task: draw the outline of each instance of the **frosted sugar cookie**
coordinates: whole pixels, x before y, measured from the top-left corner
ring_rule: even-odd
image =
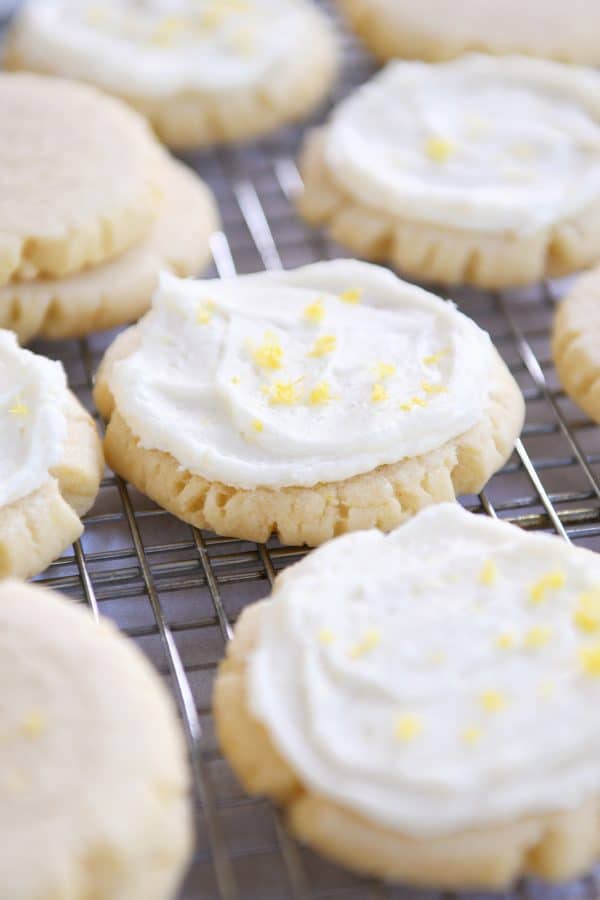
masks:
[[[334,238],[365,257],[389,261],[413,277],[450,283],[469,283],[488,288],[531,283],[547,275],[563,275],[600,259],[600,74],[594,71],[528,58],[471,56],[444,65],[394,62],[337,108],[327,125],[309,135],[300,162],[306,188],[299,199],[299,211],[311,224],[324,225]]]
[[[163,154],[142,120],[123,105],[87,86],[33,75],[0,73],[0,273],[0,286],[8,281],[48,277],[63,277],[116,255],[147,234],[158,211],[165,173]]]
[[[191,851],[191,815],[187,793],[189,780],[184,746],[174,708],[159,678],[141,653],[106,621],[98,625],[88,612],[56,594],[11,580],[0,583],[0,687],[3,699],[0,714],[0,826],[4,844],[0,859],[0,881],[4,895],[12,900],[37,900],[47,898],[82,900],[172,900]]]
[[[466,51],[483,51],[496,54],[517,53],[591,65],[600,64],[600,53],[596,36],[600,30],[600,9],[594,0],[576,0],[570,3],[563,0],[532,0],[524,4],[516,0],[463,0],[458,4],[452,0],[422,0],[418,5],[410,0],[338,0],[338,4],[358,33],[375,55],[385,60],[395,56],[434,61],[459,56]]]
[[[552,352],[558,376],[567,394],[595,421],[600,422],[600,270],[596,269],[581,277],[558,308],[553,325]]]
[[[9,40],[8,59],[9,66],[64,75],[94,83],[121,96],[147,116],[162,139],[171,146],[182,147],[251,138],[267,132],[288,121],[304,116],[326,95],[335,74],[337,51],[333,32],[324,16],[308,0],[181,0],[175,5],[156,0],[113,0],[100,4],[92,0],[34,0],[25,4]]]
[[[111,467],[166,509],[193,525],[249,540],[264,541],[275,531],[284,542],[316,545],[339,533],[374,526],[387,530],[423,506],[480,489],[509,456],[523,421],[523,400],[515,383],[486,334],[449,304],[397,279],[391,272],[356,261],[342,260],[313,265],[290,272],[265,273],[219,281],[187,282],[164,276],[150,312],[140,323],[119,336],[106,355],[96,380],[95,401],[108,423],[104,452]]]
[[[0,326],[14,330],[22,343],[40,335],[49,338],[75,337],[135,320],[147,310],[161,270],[170,270],[180,276],[197,275],[209,255],[209,237],[218,225],[218,214],[210,191],[194,173],[172,160],[167,167],[165,198],[158,217],[147,238],[112,260],[80,273],[58,280],[40,280],[8,284],[0,288]]]
[[[533,535],[508,524],[471,515],[452,503],[426,510],[386,537],[376,530],[347,535],[316,551],[278,577],[271,599],[245,609],[216,680],[214,708],[221,747],[248,792],[267,795],[285,807],[292,831],[325,854],[357,871],[421,885],[455,888],[502,888],[523,872],[554,880],[568,879],[590,867],[600,852],[600,557],[546,535]]]
[[[60,364],[19,348],[14,334],[0,330],[0,578],[12,575],[27,577],[40,572],[80,535],[83,529],[80,518],[92,505],[98,492],[103,465],[100,441],[93,421],[67,388],[64,372]]]

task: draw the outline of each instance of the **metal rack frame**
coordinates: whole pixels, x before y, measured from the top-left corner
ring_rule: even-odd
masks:
[[[203,533],[177,521],[118,478],[108,473],[82,539],[38,580],[87,603],[95,615],[108,615],[145,650],[173,689],[187,734],[197,799],[197,853],[180,900],[322,900],[339,897],[348,900],[431,900],[453,896],[391,887],[353,877],[297,845],[286,833],[278,813],[265,801],[245,797],[218,752],[211,718],[210,691],[215,670],[242,605],[267,594],[277,572],[302,556],[305,550],[281,546],[275,539],[262,546]],[[466,506],[476,512],[505,518],[526,529],[543,529],[600,551],[600,431],[564,397],[556,381],[548,349],[548,333],[554,307],[565,285],[546,283],[527,290],[489,294],[464,290],[452,295],[459,306],[488,330],[521,386],[527,401],[527,423],[511,460],[479,497],[462,498]],[[345,254],[321,235],[302,226],[289,201],[300,180],[294,162],[301,135],[300,129],[286,129],[275,137],[251,147],[202,154],[187,160],[212,185],[220,204],[224,227],[212,241],[215,270],[220,275],[296,265]],[[92,377],[103,352],[115,335],[99,334],[85,340],[38,345],[33,349],[64,361],[72,387],[91,410]],[[504,896],[535,900],[591,900],[600,896],[600,871],[556,891],[526,881]],[[353,40],[345,36],[345,70],[335,102],[370,74],[372,65]]]

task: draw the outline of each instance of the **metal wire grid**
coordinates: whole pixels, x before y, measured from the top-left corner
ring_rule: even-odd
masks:
[[[454,895],[390,887],[356,878],[297,845],[287,834],[278,815],[267,802],[245,797],[217,750],[209,698],[215,670],[241,607],[267,594],[277,571],[302,557],[304,550],[281,546],[275,539],[262,546],[203,533],[178,521],[108,472],[95,508],[87,518],[85,534],[72,550],[50,567],[40,581],[86,602],[94,613],[110,616],[150,657],[174,691],[188,739],[197,801],[197,852],[180,900],[322,900],[339,897],[348,900],[450,900]],[[600,551],[600,431],[565,398],[556,381],[548,350],[548,333],[554,307],[564,285],[544,284],[525,291],[484,294],[465,290],[452,295],[461,308],[487,329],[516,377],[527,400],[527,423],[511,460],[480,496],[463,498],[470,510],[508,519],[523,528],[555,532],[565,539]],[[300,182],[294,162],[301,132],[290,128],[275,138],[250,148],[202,155],[188,160],[212,186],[219,200],[224,225],[211,244],[216,272],[222,275],[268,268],[288,267],[344,254],[341,250],[297,221],[289,198]],[[86,340],[37,345],[36,350],[63,360],[73,387],[90,410],[92,378],[103,352],[115,335],[95,335]],[[591,900],[600,896],[600,871],[561,889],[550,889],[525,881],[503,898],[527,900]],[[370,74],[372,64],[347,35],[344,78],[336,100]],[[491,895],[476,894],[471,900],[483,900]]]

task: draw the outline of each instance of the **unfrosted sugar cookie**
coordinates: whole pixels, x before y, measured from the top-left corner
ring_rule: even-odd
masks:
[[[33,0],[24,5],[9,39],[7,59],[9,66],[57,74],[89,81],[128,100],[148,117],[161,138],[170,145],[180,147],[251,138],[308,113],[326,95],[335,74],[337,51],[333,32],[324,16],[307,0],[180,0],[172,4],[159,0],[111,0],[102,4],[89,0]]]
[[[426,504],[454,498],[456,493],[478,491],[509,455],[523,422],[523,402],[519,389],[485,333],[448,303],[398,279],[389,271],[352,260],[314,264],[291,272],[265,273],[219,281],[185,282],[165,276],[147,317],[114,341],[97,376],[95,399],[101,412],[109,421],[104,449],[111,467],[164,507],[191,524],[223,534],[264,542],[275,531],[285,543],[318,544],[339,533],[376,525],[387,530]]]
[[[531,283],[549,275],[563,275],[600,259],[600,74],[592,70],[521,57],[498,58],[473,55],[445,64],[393,62],[336,109],[327,125],[309,135],[300,161],[305,188],[298,201],[301,214],[311,223],[324,226],[336,240],[369,259],[387,260],[413,277],[450,283],[468,283],[489,288]]]
[[[83,529],[80,518],[92,505],[98,492],[103,465],[100,441],[93,421],[68,389],[62,365],[18,347],[14,334],[0,330],[0,578],[12,575],[27,577],[40,572],[80,535]]]
[[[89,87],[62,80],[31,75],[3,73],[0,78],[0,286],[11,280],[27,280],[39,277],[61,278],[118,255],[148,233],[160,207],[165,177],[164,155],[142,119],[118,102]]]
[[[319,549],[277,578],[272,598],[249,607],[242,615],[215,683],[214,708],[221,747],[248,792],[270,796],[284,806],[292,832],[325,854],[359,872],[422,885],[463,889],[504,887],[523,872],[551,880],[563,880],[584,872],[600,853],[600,558],[550,536],[529,534],[511,525],[467,513],[454,503],[427,509],[386,537],[376,530],[347,535]]]
[[[459,56],[466,51],[483,51],[495,54],[517,53],[591,65],[600,64],[600,52],[596,36],[600,29],[600,8],[595,0],[530,0],[525,4],[518,0],[444,0],[422,0],[418,5],[411,0],[338,0],[338,4],[350,23],[376,56],[384,60],[394,57],[402,57],[434,61]]]
[[[163,685],[142,654],[107,622],[98,625],[87,611],[51,592],[10,580],[0,583],[0,828],[3,846],[0,855],[0,882],[4,896],[13,900],[41,900],[47,898],[85,900],[173,900],[191,851],[192,827],[188,792],[189,778],[184,745],[175,711]]]

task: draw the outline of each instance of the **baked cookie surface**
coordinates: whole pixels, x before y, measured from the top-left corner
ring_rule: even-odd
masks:
[[[516,385],[485,333],[448,303],[401,281],[385,270],[347,259],[282,272],[192,283],[164,277],[149,315],[113,343],[96,378],[95,401],[109,423],[104,447],[110,466],[184,521],[228,535],[263,541],[275,530],[284,542],[317,544],[340,532],[377,525],[387,530],[425,504],[454,498],[456,492],[477,491],[509,456],[522,424],[524,403]]]
[[[214,708],[221,747],[248,792],[272,797],[285,808],[292,831],[326,855],[360,872],[422,885],[456,888],[503,887],[525,871],[558,881],[585,871],[600,853],[599,801],[600,563],[596,555],[547,536],[526,533],[509,524],[473,516],[453,503],[427,509],[387,537],[376,531],[357,533],[331,542],[279,576],[271,599],[251,606],[242,615],[215,683]]]
[[[481,51],[494,54],[516,53],[596,66],[600,61],[600,53],[595,36],[600,29],[600,9],[594,0],[548,0],[524,4],[517,0],[461,0],[460,5],[450,0],[424,0],[418,6],[410,0],[338,0],[338,5],[354,28],[374,54],[383,60],[400,57],[433,61],[449,59],[470,51]]]
[[[468,283],[487,288],[532,283],[547,275],[562,275],[590,264],[599,258],[600,182],[600,75],[595,71],[521,57],[496,58],[474,55],[447,64],[393,62],[336,108],[327,125],[308,135],[300,163],[305,188],[298,198],[299,212],[312,224],[323,225],[336,240],[369,259],[388,261],[415,278],[452,283]]]
[[[55,593],[10,580],[0,583],[0,683],[3,697],[0,718],[0,819],[3,841],[0,865],[2,892],[13,900],[37,900],[44,897],[95,900],[172,900],[190,855],[192,824],[187,794],[189,781],[184,745],[175,711],[160,679],[141,653],[105,621],[98,625],[89,613]]]
[[[165,143],[180,147],[251,138],[307,114],[325,95],[333,82],[337,63],[337,49],[333,32],[325,17],[307,0],[257,0],[217,2],[213,0],[184,0],[169,10],[161,0],[147,0],[143,3],[115,0],[99,5],[91,0],[35,0],[24,5],[9,40],[7,60],[11,67],[54,73],[91,82],[123,97],[147,116]]]
[[[161,270],[171,271],[182,277],[197,274],[208,259],[210,234],[218,227],[218,213],[210,190],[193,172],[174,160],[166,163],[165,197],[158,216],[147,237],[116,258],[68,278],[39,280],[8,284],[0,288],[0,327],[14,330],[22,343],[39,336],[52,339],[77,337],[133,321],[147,310]]]
[[[83,529],[80,518],[92,505],[98,492],[103,466],[101,445],[93,420],[67,388],[62,365],[19,348],[12,332],[0,331],[0,577],[11,575],[28,577],[41,571],[80,535]]]
[[[83,85],[33,75],[0,73],[0,280],[0,284],[39,277],[63,277],[116,256],[147,233],[158,211],[163,189],[164,156],[142,120],[117,101]]]

